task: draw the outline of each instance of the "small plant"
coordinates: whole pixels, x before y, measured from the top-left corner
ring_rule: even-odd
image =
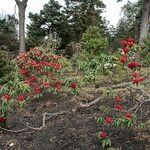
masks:
[[[99,132],[98,135],[97,133],[99,141],[102,143],[102,148],[111,147],[111,142],[110,138],[107,137],[107,133],[105,131],[101,131],[103,132]]]

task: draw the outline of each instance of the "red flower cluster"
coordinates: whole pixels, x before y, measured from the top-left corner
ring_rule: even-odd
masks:
[[[42,91],[40,87],[35,87],[34,92],[36,94],[40,94]]]
[[[104,139],[105,138],[107,137],[107,133],[105,131],[101,131],[103,132],[100,132],[99,137]]]
[[[121,98],[118,94],[115,98],[115,102],[121,102]]]
[[[129,62],[128,67],[132,69],[136,67],[141,67],[141,63],[134,61],[130,63]]]
[[[106,117],[105,120],[106,123],[111,124],[113,123],[113,119],[110,117]]]
[[[141,82],[145,80],[144,79],[143,77],[136,77],[132,78],[132,83],[137,85]]]
[[[11,96],[8,94],[4,94],[4,98],[7,102],[8,101],[11,99]]]
[[[19,72],[21,75],[28,75],[29,71],[26,69],[20,69]]]
[[[18,96],[18,101],[22,102],[23,101],[25,100],[25,96],[21,95]]]
[[[55,85],[55,89],[58,91],[61,91],[62,87],[62,86],[61,82],[57,82]]]
[[[125,116],[125,118],[129,120],[132,119],[132,114],[131,113],[127,113]]]
[[[132,47],[133,46],[135,42],[133,38],[129,37],[129,38],[121,41],[121,46],[124,47],[128,47],[126,46]]]
[[[124,110],[123,109],[123,106],[119,104],[116,104],[115,106],[115,110],[120,111]],[[122,99],[121,96],[117,95],[115,98],[115,101],[116,103],[121,102]]]
[[[0,123],[2,123],[6,122],[7,119],[3,117],[0,117]]]
[[[134,40],[133,39],[129,37],[129,38],[122,41],[121,40],[121,44],[123,48],[122,47],[123,54],[120,59],[120,62],[123,64],[125,64],[127,61],[128,60],[127,55],[130,49],[134,44]]]
[[[71,83],[70,87],[73,89],[76,89],[78,85],[76,82],[72,82],[74,83]]]
[[[135,78],[140,76],[140,74],[136,72],[135,71],[132,75],[134,78],[135,76]]]
[[[122,111],[123,110],[123,106],[118,104],[116,106],[115,104],[115,109],[118,111]]]
[[[122,55],[120,59],[120,61],[123,65],[124,64],[127,62],[127,56],[126,55]]]
[[[129,52],[130,49],[128,47],[124,47],[126,48],[123,48],[123,51],[125,54]]]

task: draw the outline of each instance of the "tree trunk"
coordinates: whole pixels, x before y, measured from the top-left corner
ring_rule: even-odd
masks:
[[[144,38],[148,36],[150,28],[150,0],[144,0],[143,3],[143,12],[141,24],[140,31],[140,36],[139,40],[140,42],[143,41]]]
[[[15,0],[17,4],[19,10],[18,14],[19,12],[19,52],[25,52],[25,12],[27,5],[27,1],[29,0],[25,0],[19,1],[21,0]]]

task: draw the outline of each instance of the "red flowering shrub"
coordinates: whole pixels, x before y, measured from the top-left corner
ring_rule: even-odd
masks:
[[[44,91],[60,92],[62,90],[64,78],[63,77],[62,71],[64,67],[63,61],[63,57],[62,56],[58,56],[51,53],[47,50],[33,48],[28,52],[20,53],[12,62],[14,66],[14,70],[11,72],[10,77],[11,75],[11,80],[1,87],[0,91],[0,95],[2,95],[1,99],[2,103],[1,112],[0,116],[5,117],[7,117],[8,111],[10,110],[13,105],[13,103],[18,103],[22,108],[27,100],[40,97]],[[70,88],[76,89],[77,87],[77,83],[72,83]]]
[[[114,99],[115,101],[114,108],[112,109],[116,110],[115,114],[112,120],[112,117],[99,117],[97,121],[98,123],[102,123],[105,125],[113,126],[117,127],[121,127],[125,126],[130,127],[134,125],[135,125],[136,121],[136,114],[132,113],[129,111],[124,110],[124,106],[122,102],[123,96],[117,95]],[[124,68],[126,64],[128,66],[126,67],[128,72],[127,74],[130,74],[129,71],[132,71],[131,76],[131,78],[132,84],[136,84],[137,86],[144,81],[144,79],[141,75],[138,70],[139,70],[142,65],[140,62],[131,59],[134,58],[134,59],[137,57],[131,57],[132,51],[132,47],[134,46],[135,42],[132,38],[129,38],[122,41],[121,40],[122,50],[122,54],[120,58],[121,65],[122,63]],[[107,148],[108,147],[108,143],[110,143],[109,147],[110,146],[111,146],[111,141],[109,137],[104,131],[100,132],[98,137],[102,143],[102,147],[105,148]],[[109,140],[108,142],[107,140],[107,145],[105,140],[106,136]],[[130,54],[128,53],[131,52]],[[131,69],[128,69],[129,68]]]

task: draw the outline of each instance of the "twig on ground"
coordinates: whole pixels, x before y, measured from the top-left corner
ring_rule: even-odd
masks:
[[[99,98],[98,98],[90,102],[85,104],[81,103],[82,102],[77,103],[77,105],[72,111],[74,112],[81,108],[87,108],[93,105],[98,103],[98,102],[102,100],[102,97],[101,97]]]
[[[0,129],[5,131],[15,133],[19,133],[23,131],[28,130],[28,128],[24,128],[19,130],[11,130],[6,128],[0,127]]]
[[[48,112],[43,113],[42,125],[39,127],[33,127],[26,124],[21,120],[20,120],[23,124],[24,125],[28,128],[34,130],[42,130],[46,125],[46,120],[47,120],[51,117],[54,116],[56,116],[68,113],[70,111],[60,111],[62,112],[54,113],[46,113]],[[45,116],[47,116],[51,116],[48,118]]]
[[[70,111],[60,111],[62,112],[54,113],[46,113],[48,112],[43,113],[42,125],[39,127],[33,127],[26,124],[20,119],[20,122],[25,126],[27,127],[19,130],[12,130],[1,127],[0,128],[0,129],[8,132],[17,133],[25,131],[29,129],[35,130],[39,130],[39,131],[43,129],[46,125],[46,120],[50,119],[50,117],[49,118],[46,118],[46,116],[51,116],[51,117],[54,116],[65,114],[69,112]]]

